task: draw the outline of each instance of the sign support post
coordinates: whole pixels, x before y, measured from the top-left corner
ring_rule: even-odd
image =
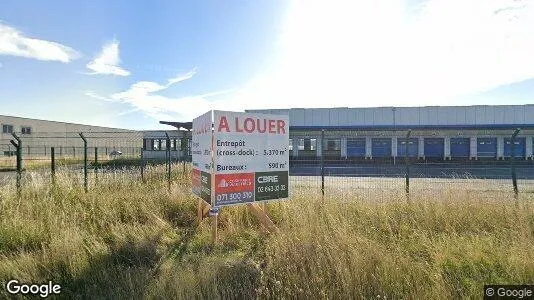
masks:
[[[269,232],[273,233],[278,232],[278,229],[274,223],[269,217],[266,211],[262,210],[258,204],[254,203],[248,203],[247,206],[249,210],[260,222]],[[264,201],[264,205],[266,204]]]

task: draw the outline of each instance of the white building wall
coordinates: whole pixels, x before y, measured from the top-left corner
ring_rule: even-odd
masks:
[[[342,158],[347,158],[347,138],[345,137],[341,137],[340,144],[340,154]]]
[[[422,137],[418,137],[418,156],[419,158],[423,158],[425,157],[424,152],[424,138]]]
[[[372,158],[372,141],[371,137],[367,137],[365,138],[366,142],[365,157],[368,158]]]
[[[398,139],[395,135],[393,138],[392,136],[392,140],[391,155],[393,157],[397,157],[398,151],[397,152],[398,143]]]
[[[316,155],[317,157],[321,157],[322,156],[323,146],[323,142],[324,142],[321,137],[322,136],[318,136],[316,139],[316,149],[317,147]]]
[[[466,125],[476,125],[477,123],[477,114],[476,107],[472,106],[473,107],[467,107],[465,108],[466,112]]]
[[[531,136],[527,136],[525,140],[526,143],[525,148],[525,155],[528,160],[528,158],[532,159],[533,155],[533,137]]]
[[[444,159],[451,159],[450,142],[450,137],[444,137]]]
[[[57,157],[65,156],[82,155],[83,140],[79,135],[80,131],[86,136],[89,148],[97,147],[99,153],[105,153],[106,147],[110,148],[129,147],[128,152],[139,153],[142,146],[142,133],[123,129],[59,122],[0,115],[0,155],[3,155],[2,151],[14,151],[14,147],[5,145],[10,145],[10,140],[14,140],[13,134],[2,132],[2,125],[9,125],[13,126],[13,131],[22,139],[22,145],[23,155],[42,156],[48,157],[50,154],[50,148],[54,146]],[[21,134],[22,127],[31,127],[31,134]],[[93,149],[91,149],[90,156],[94,155]]]
[[[497,139],[497,159],[502,159],[504,156],[504,137],[500,136],[498,136]]]
[[[297,108],[295,109],[291,109],[289,113],[289,118],[290,126],[302,126],[306,123],[305,120],[305,114],[306,110]]]
[[[476,136],[472,136],[471,138],[470,136],[470,159],[477,159],[477,138]]]
[[[393,107],[364,108],[316,108],[308,109],[298,108],[289,110],[285,109],[259,110],[249,110],[249,112],[269,112],[275,114],[286,114],[290,116],[290,126],[353,126],[394,125],[393,118],[395,114],[395,125],[477,125],[525,124],[529,122],[528,117],[534,115],[534,105],[477,106],[469,106],[461,107],[457,106],[445,107],[397,107],[394,112]]]

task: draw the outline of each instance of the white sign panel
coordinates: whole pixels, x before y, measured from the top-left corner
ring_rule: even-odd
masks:
[[[210,111],[194,119],[192,123],[192,142],[191,146],[193,170],[192,171],[192,189],[194,194],[200,197],[209,203],[211,203],[212,154],[212,122],[213,118],[212,111]]]
[[[218,111],[214,111],[214,162],[213,169],[215,174],[214,178],[215,182],[214,206],[233,205],[288,197],[289,145],[289,118],[285,115],[277,115]]]

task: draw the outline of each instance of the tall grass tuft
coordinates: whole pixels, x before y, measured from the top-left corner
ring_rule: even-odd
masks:
[[[534,282],[534,206],[531,194],[522,194],[518,202],[509,195],[498,199],[446,190],[423,190],[407,199],[400,189],[386,197],[375,197],[371,189],[366,194],[345,192],[343,202],[335,191],[330,191],[323,200],[318,186],[293,185],[290,200],[268,203],[269,214],[280,230],[270,235],[245,207],[224,207],[219,217],[219,245],[211,245],[209,219],[198,222],[196,218],[197,199],[190,192],[189,165],[184,173],[181,165],[173,165],[171,194],[167,192],[165,166],[148,166],[142,183],[138,170],[130,168],[113,168],[91,175],[89,193],[84,193],[82,177],[67,169],[60,169],[53,184],[48,173],[36,171],[25,173],[20,195],[12,184],[1,186],[0,193],[0,280],[3,286],[13,277],[23,282],[43,283],[50,280],[62,286],[61,296],[65,298],[150,299],[225,299],[230,298],[259,299],[329,298],[422,299],[481,298],[483,284],[525,284]],[[2,286],[0,298],[10,297]]]

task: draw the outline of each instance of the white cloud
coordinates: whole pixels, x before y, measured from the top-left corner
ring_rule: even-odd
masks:
[[[429,0],[417,7],[406,7],[403,1],[393,0],[328,1],[310,0],[296,0],[288,11],[283,33],[277,45],[276,58],[261,72],[236,93],[221,92],[223,94],[171,98],[156,94],[173,84],[191,78],[195,70],[162,84],[148,81],[134,83],[128,90],[111,95],[106,99],[130,105],[156,119],[187,121],[211,109],[240,111],[253,108],[395,106],[422,105],[463,105],[461,96],[489,90],[499,86],[534,78],[534,8],[533,1],[494,0]],[[503,99],[504,104],[514,99]]]
[[[119,66],[120,62],[119,53],[119,42],[115,40],[113,42],[106,44],[102,47],[102,51],[90,62],[85,66],[92,71],[90,75],[98,74],[102,74],[122,76],[129,76],[130,72],[124,69]]]
[[[466,104],[459,101],[460,96],[490,90],[499,86],[534,78],[534,4],[530,1],[496,0],[430,0],[415,8],[406,7],[404,1],[392,0],[345,1],[308,1],[294,1],[288,12],[276,59],[270,68],[249,82],[234,101],[247,105],[241,109],[252,108],[358,106],[386,106]]]
[[[103,97],[92,91],[86,91],[85,95],[100,100],[126,104],[133,108],[120,114],[122,115],[138,111],[142,111],[148,116],[156,120],[167,120],[190,121],[195,117],[211,109],[216,106],[220,109],[227,107],[227,103],[221,100],[213,100],[213,98],[233,92],[233,90],[226,90],[197,95],[173,98],[155,94],[166,89],[175,84],[191,78],[196,74],[196,70],[194,69],[186,73],[170,79],[164,84],[148,81],[141,81],[133,84],[127,90],[113,94],[107,97]]]
[[[9,55],[35,59],[45,61],[59,61],[65,63],[69,62],[80,57],[80,53],[69,47],[55,42],[28,37],[17,29],[4,24],[0,23],[0,55]]]

